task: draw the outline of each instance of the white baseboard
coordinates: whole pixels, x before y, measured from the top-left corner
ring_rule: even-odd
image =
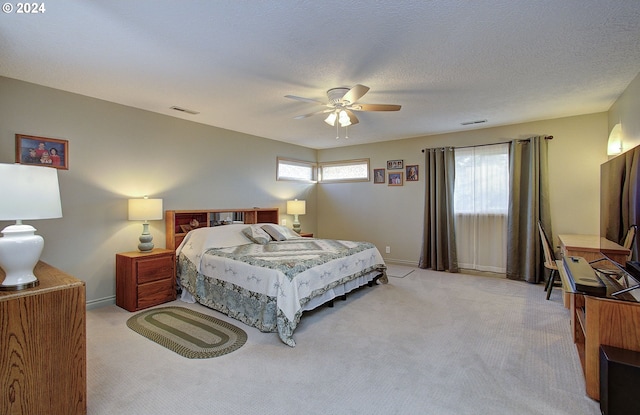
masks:
[[[86,309],[89,310],[115,304],[115,295],[103,298],[89,301],[86,302]]]
[[[418,262],[414,261],[401,260],[397,259],[388,258],[384,258],[386,264],[387,263],[399,265],[403,265],[407,266],[418,267]]]

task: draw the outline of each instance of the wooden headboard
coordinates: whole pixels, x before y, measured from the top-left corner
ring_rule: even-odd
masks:
[[[166,248],[174,250],[178,247],[188,232],[192,227],[191,222],[198,223],[197,228],[224,225],[230,221],[234,223],[238,222],[247,224],[264,223],[279,223],[279,208],[250,208],[248,209],[216,209],[194,210],[165,210],[166,241]]]

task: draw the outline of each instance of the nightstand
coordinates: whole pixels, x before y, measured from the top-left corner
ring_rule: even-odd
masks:
[[[314,238],[313,237],[314,233],[300,233],[299,235],[302,237]]]
[[[175,251],[164,249],[155,249],[148,253],[135,251],[116,254],[116,304],[129,311],[136,311],[177,299],[176,298],[175,261],[176,261]]]

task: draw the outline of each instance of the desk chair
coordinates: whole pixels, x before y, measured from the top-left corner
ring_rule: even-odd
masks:
[[[545,259],[544,262],[544,267],[550,270],[550,274],[545,286],[545,291],[547,292],[546,299],[549,300],[552,289],[554,285],[555,280],[559,277],[558,273],[558,269],[555,261],[555,257],[548,238],[544,230],[540,221],[538,221],[538,227],[540,235],[541,242],[543,249]]]
[[[630,250],[630,252],[627,258],[627,261],[631,260],[633,252],[633,250],[632,249],[636,238],[637,230],[638,226],[634,224],[629,227],[626,235],[622,245],[625,248]]]

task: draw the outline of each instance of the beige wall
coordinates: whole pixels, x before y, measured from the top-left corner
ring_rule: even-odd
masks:
[[[364,239],[374,242],[388,261],[417,265],[421,244],[424,204],[424,155],[421,150],[428,147],[451,146],[463,146],[507,141],[516,138],[523,138],[533,135],[553,135],[554,139],[549,144],[550,192],[553,236],[559,233],[599,233],[599,165],[606,160],[607,128],[607,113],[580,116],[410,139],[318,151],[318,161],[330,161],[344,159],[371,158],[371,168],[385,168],[387,160],[402,159],[406,165],[416,164],[420,166],[420,182],[405,182],[403,187],[391,187],[370,182],[361,183],[323,184],[318,186],[318,227],[320,236],[331,238]],[[350,132],[351,140],[357,141],[357,127]],[[391,248],[391,254],[384,253],[387,246]]]
[[[599,228],[599,165],[607,159],[606,148],[609,129],[621,117],[628,140],[640,144],[640,122],[634,115],[640,112],[640,81],[637,77],[608,113],[602,113],[463,132],[318,151],[186,121],[14,80],[0,77],[0,163],[14,163],[15,134],[20,133],[69,140],[70,169],[59,173],[64,218],[32,222],[46,240],[42,259],[86,281],[89,306],[113,302],[115,291],[115,252],[135,250],[142,225],[127,221],[126,199],[145,195],[163,198],[165,209],[234,208],[258,206],[285,208],[285,200],[295,197],[307,199],[307,214],[300,217],[303,229],[321,237],[366,240],[375,243],[388,261],[415,264],[419,258],[424,198],[423,147],[458,146],[498,142],[539,134],[555,136],[549,147],[553,233],[597,233]],[[275,181],[275,160],[277,156],[322,161],[371,158],[371,168],[385,168],[387,160],[400,159],[420,166],[420,180],[398,187],[369,183],[311,185]],[[150,226],[157,247],[164,247],[164,222],[156,221]],[[357,128],[353,128],[350,140],[357,145]],[[391,254],[385,254],[385,246],[391,247]],[[0,221],[0,229],[9,223]],[[291,224],[292,218],[281,213]]]
[[[307,199],[309,207],[307,215],[300,217],[303,229],[315,232],[316,194],[314,185],[275,181],[276,157],[281,156],[312,161],[317,157],[314,150],[207,126],[61,91],[0,77],[0,163],[14,163],[16,133],[69,140],[69,170],[58,171],[64,218],[31,222],[45,239],[43,260],[87,282],[88,303],[113,302],[115,291],[115,253],[136,250],[142,224],[127,221],[127,198],[147,195],[164,199],[164,209],[236,208],[249,207],[280,207],[282,218],[293,220],[291,216],[282,214],[286,209],[286,200],[294,197]],[[153,221],[150,226],[156,247],[165,247],[164,221]],[[10,223],[0,222],[0,230]]]

